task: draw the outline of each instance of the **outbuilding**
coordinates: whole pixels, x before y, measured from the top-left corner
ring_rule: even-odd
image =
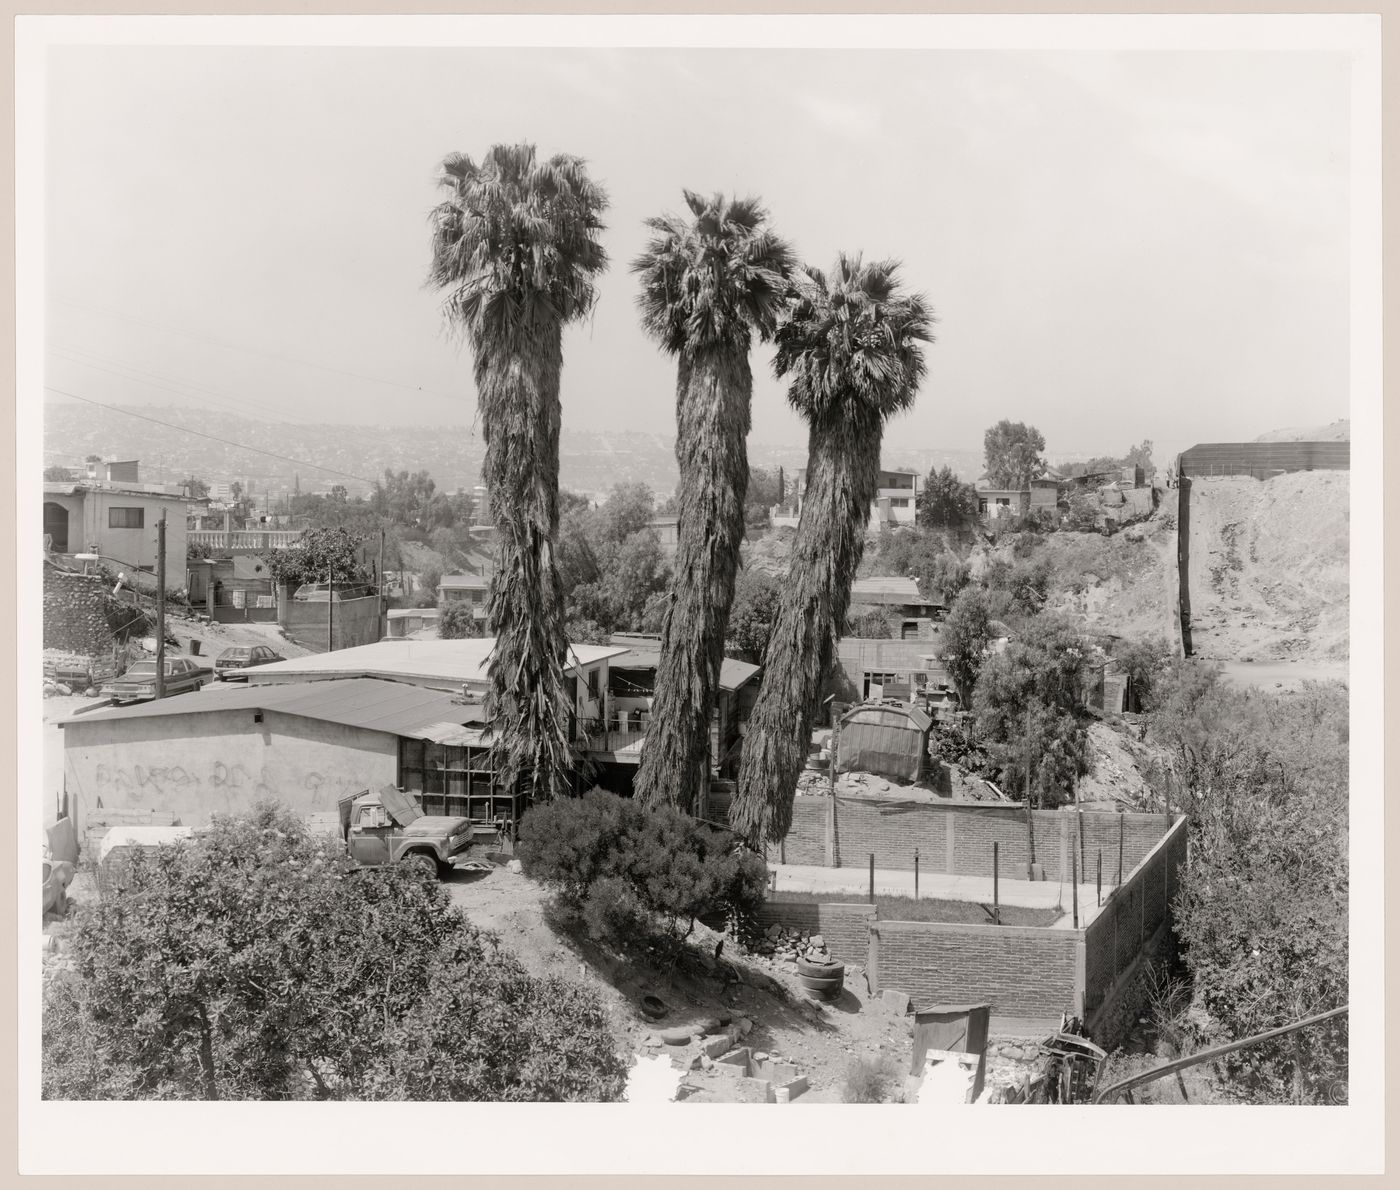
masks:
[[[312,682],[216,688],[172,698],[80,714],[62,722],[65,790],[80,822],[99,809],[124,808],[171,812],[183,826],[201,825],[213,813],[240,813],[269,798],[304,816],[334,813],[339,797],[390,783],[421,794],[426,813],[453,813],[489,821],[516,805],[517,792],[501,787],[489,764],[489,739],[480,702],[411,684],[358,677]]]
[[[930,716],[911,703],[883,701],[858,705],[840,719],[837,770],[868,772],[906,783],[916,781],[924,774],[931,723]]]

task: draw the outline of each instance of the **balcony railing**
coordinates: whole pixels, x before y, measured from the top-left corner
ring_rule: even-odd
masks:
[[[188,546],[203,546],[216,549],[257,549],[284,548],[294,543],[301,535],[301,530],[189,530],[186,535]]]
[[[626,717],[613,716],[607,719],[582,719],[578,721],[576,741],[581,751],[640,754],[642,744],[646,737],[650,716],[639,717],[634,714]]]

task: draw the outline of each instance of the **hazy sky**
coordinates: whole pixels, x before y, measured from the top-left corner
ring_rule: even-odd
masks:
[[[197,404],[301,421],[472,425],[470,354],[443,334],[437,297],[424,288],[435,167],[444,154],[520,139],[581,155],[612,196],[605,241],[612,260],[594,317],[567,334],[562,397],[566,427],[674,432],[674,366],[639,331],[629,264],[644,242],[643,218],[681,206],[682,187],[760,194],[803,258],[824,268],[839,249],[903,259],[908,283],[927,294],[940,319],[917,407],[890,430],[909,447],[979,447],[984,428],[1002,416],[1036,423],[1053,452],[1116,452],[1146,436],[1164,445],[1239,438],[1348,415],[1348,69],[1342,54],[1205,52],[787,51],[65,47],[51,51],[47,127],[47,385],[109,403]],[[755,358],[754,441],[798,444],[806,439],[760,347]]]

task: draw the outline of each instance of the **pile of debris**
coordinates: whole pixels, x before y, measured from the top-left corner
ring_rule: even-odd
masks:
[[[101,684],[116,675],[116,665],[112,658],[103,656],[92,656],[55,649],[45,649],[43,655],[44,697],[80,694],[96,697]]]
[[[797,959],[802,958],[814,963],[826,963],[832,960],[823,935],[798,928],[774,923],[753,940],[742,940],[745,949],[754,955],[769,959],[782,970],[795,974]]]

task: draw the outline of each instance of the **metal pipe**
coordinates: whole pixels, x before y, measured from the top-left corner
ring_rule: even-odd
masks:
[[[1107,1102],[1121,1094],[1126,1095],[1135,1087],[1157,1080],[1165,1076],[1238,1050],[1262,1043],[1349,1013],[1349,1004],[1239,1041],[1219,1046],[1179,1059],[1171,1061],[1098,1090],[1094,1094],[1091,1103]]]
[[[875,900],[875,858],[874,853],[869,853],[869,901],[873,904]]]

